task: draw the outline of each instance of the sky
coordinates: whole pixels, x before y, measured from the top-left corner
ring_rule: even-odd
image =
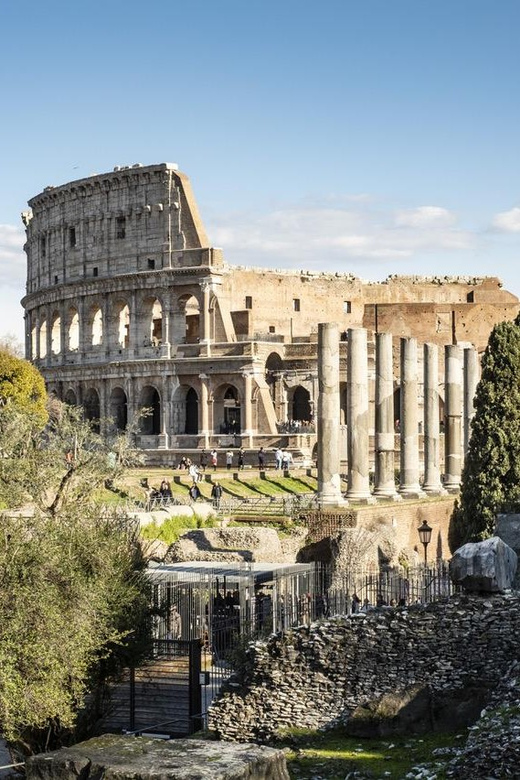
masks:
[[[349,272],[364,279],[381,280],[392,274],[499,276],[507,289],[520,296],[520,45],[520,2],[516,0],[293,0],[57,0],[0,0],[0,334],[23,338],[23,311],[19,303],[25,288],[24,232],[19,213],[27,208],[27,200],[44,189],[122,165],[174,162],[189,176],[212,245],[222,247],[229,264]]]

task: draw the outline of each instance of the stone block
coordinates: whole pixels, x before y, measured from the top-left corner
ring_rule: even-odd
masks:
[[[120,780],[133,780],[137,777],[146,780],[159,777],[165,780],[261,780],[289,780],[284,751],[253,744],[245,744],[185,739],[164,741],[150,738],[113,735],[104,735],[54,752],[29,757],[26,764],[26,776],[28,780],[85,780],[103,777],[111,777]]]
[[[498,537],[494,536],[482,542],[465,544],[455,552],[450,562],[450,575],[455,584],[460,585],[467,591],[490,593],[500,593],[511,589],[515,577],[518,559],[514,550]]]

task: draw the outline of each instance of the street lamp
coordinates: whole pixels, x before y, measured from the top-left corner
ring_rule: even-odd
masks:
[[[421,526],[417,529],[419,534],[420,540],[424,547],[424,562],[426,568],[427,562],[427,548],[431,540],[432,533],[433,529],[429,526],[426,520],[424,520]]]

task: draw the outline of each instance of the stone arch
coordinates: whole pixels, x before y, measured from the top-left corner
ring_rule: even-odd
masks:
[[[192,294],[187,294],[180,297],[177,302],[177,316],[179,319],[179,323],[182,322],[183,332],[179,339],[180,343],[198,343],[200,336],[200,303],[197,297]],[[176,328],[179,329],[179,324]]]
[[[77,309],[71,305],[68,312],[67,348],[70,351],[75,351],[79,350],[79,315]]]
[[[77,397],[75,391],[71,388],[69,388],[65,393],[63,398],[64,402],[70,406],[77,406]]]
[[[39,358],[45,358],[47,354],[47,321],[44,319],[40,326],[39,333]]]
[[[265,378],[273,401],[275,401],[276,395],[276,384],[278,376],[283,369],[283,361],[280,355],[276,352],[271,352],[267,358],[265,364]]]
[[[103,344],[103,335],[104,327],[102,310],[98,305],[91,308],[89,320],[90,338],[91,346],[99,346]]]
[[[292,420],[310,422],[312,418],[312,413],[310,401],[310,394],[308,390],[299,384],[293,391],[290,407]]]
[[[59,354],[61,351],[61,318],[58,312],[54,312],[52,316],[51,323],[52,321],[51,330],[51,353],[55,355]]]
[[[141,389],[139,406],[150,410],[150,414],[141,420],[140,430],[143,435],[159,435],[161,431],[161,402],[158,390],[152,385],[146,385]]]
[[[144,299],[142,308],[145,333],[144,334],[144,345],[158,347],[163,343],[163,307],[159,298],[148,297]]]
[[[120,386],[113,388],[113,389],[110,395],[109,404],[109,414],[114,426],[117,430],[122,431],[126,429],[128,420],[128,403],[126,393]]]
[[[31,357],[32,359],[36,358],[38,350],[38,330],[35,324],[31,329]]]
[[[178,435],[187,434],[197,434],[199,427],[198,417],[199,411],[198,407],[199,401],[198,394],[192,386],[183,384],[178,386],[175,390],[172,397],[172,429],[174,433]]]
[[[130,310],[126,301],[122,300],[116,302],[115,312],[116,332],[116,342],[120,350],[125,350],[129,347],[130,341]]]
[[[239,434],[241,430],[241,406],[239,392],[236,386],[227,383],[217,387],[213,395],[213,405],[214,427],[215,432],[228,435]]]
[[[100,426],[99,427],[100,413],[100,400],[98,392],[95,388],[90,387],[85,394],[83,405],[85,418],[92,422],[93,428],[96,432],[99,432]]]

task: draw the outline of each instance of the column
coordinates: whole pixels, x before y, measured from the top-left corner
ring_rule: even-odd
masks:
[[[344,503],[341,491],[339,447],[339,336],[337,326],[333,323],[318,323],[318,380],[319,384],[318,403],[318,502],[321,507],[328,506],[337,506]]]
[[[128,348],[126,351],[127,358],[130,357],[138,358],[143,340],[140,336],[140,325],[139,321],[137,295],[133,290],[130,297],[130,302],[129,306],[130,310],[129,315],[130,319],[129,326],[129,341]]]
[[[419,446],[418,423],[418,376],[417,353],[417,341],[413,338],[401,338],[400,364],[401,372],[400,415],[400,485],[399,492],[405,497],[420,497],[424,495],[419,483]]]
[[[479,360],[477,351],[474,347],[464,348],[464,400],[463,404],[464,420],[464,455],[468,450],[471,433],[471,421],[474,415],[474,400],[479,379]]]
[[[169,443],[170,417],[170,411],[169,407],[170,401],[169,382],[168,378],[163,378],[162,391],[160,398],[161,404],[161,431],[158,437],[158,449],[169,449]]]
[[[252,433],[252,395],[253,377],[251,373],[247,372],[243,374],[244,384],[244,428],[242,432],[242,444],[249,448],[253,445],[251,439]],[[246,440],[244,443],[244,436]]]
[[[398,495],[395,486],[394,448],[395,444],[394,423],[393,372],[393,360],[392,337],[391,333],[377,333],[376,338],[376,375],[375,398],[376,405],[375,414],[376,427],[375,434],[375,483],[374,496],[396,499]]]
[[[462,349],[455,345],[446,345],[445,350],[445,472],[444,487],[450,492],[458,492],[460,487],[462,452]]]
[[[61,363],[65,365],[68,351],[68,333],[69,329],[68,316],[69,312],[65,305],[61,304],[59,309],[60,321],[60,353],[59,358]]]
[[[211,282],[208,280],[204,280],[199,283],[203,293],[202,320],[202,337],[200,341],[201,347],[201,354],[210,355],[211,331],[210,301],[211,299]]]
[[[348,484],[347,499],[354,501],[367,501],[371,499],[369,479],[369,411],[367,330],[360,328],[348,329],[347,366],[347,439],[348,461]],[[336,421],[339,426],[339,407]]]
[[[423,489],[429,495],[440,495],[447,492],[442,488],[440,466],[440,441],[439,418],[439,383],[438,360],[438,346],[427,342],[424,346],[424,482]]]
[[[171,348],[169,336],[170,336],[170,309],[165,307],[162,312],[162,336],[160,348],[160,357],[170,359],[171,355]]]
[[[199,377],[201,383],[200,406],[200,434],[203,438],[203,446],[206,450],[209,446],[209,409],[208,405],[209,393],[208,376],[205,374],[200,374]]]

